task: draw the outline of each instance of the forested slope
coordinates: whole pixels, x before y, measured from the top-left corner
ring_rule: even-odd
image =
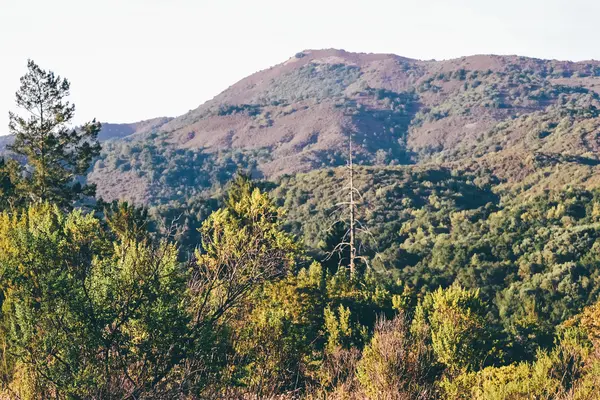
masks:
[[[534,399],[595,400],[600,388],[600,189],[598,185],[598,64],[547,61],[516,57],[477,56],[443,62],[411,60],[391,55],[368,55],[329,50],[301,52],[285,63],[249,77],[184,117],[105,127],[108,139],[94,120],[72,130],[73,106],[66,101],[70,83],[30,61],[16,100],[30,115],[10,114],[13,149],[0,162],[0,397],[14,399],[299,399]]]

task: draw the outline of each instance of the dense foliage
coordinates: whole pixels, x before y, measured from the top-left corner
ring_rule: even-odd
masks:
[[[364,254],[369,258],[371,267],[392,279],[401,279],[421,294],[454,284],[467,288],[480,290],[480,297],[487,302],[490,322],[502,327],[503,334],[509,338],[502,347],[507,359],[532,359],[539,347],[552,346],[552,330],[555,325],[577,313],[581,308],[594,302],[600,290],[598,247],[600,243],[600,192],[575,189],[547,193],[524,202],[500,198],[491,191],[491,185],[485,179],[457,174],[444,170],[432,170],[359,168],[355,175],[355,182],[362,194],[361,217],[367,231],[361,234]],[[334,225],[339,218],[335,205],[343,200],[345,183],[343,171],[329,170],[284,179],[273,193],[288,211],[288,229],[301,237],[316,258],[323,260],[337,239],[335,229],[323,229]]]
[[[239,176],[230,187],[221,206],[201,226],[201,242],[191,260],[179,262],[177,244],[147,232],[147,213],[127,205],[109,207],[97,216],[77,210],[66,214],[53,204],[41,203],[19,210],[12,208],[0,214],[0,270],[2,293],[2,354],[1,387],[6,397],[26,399],[55,398],[223,398],[291,396],[309,397],[325,395],[343,398],[401,399],[416,398],[569,398],[592,399],[598,384],[599,353],[598,306],[593,304],[593,275],[579,298],[566,302],[569,294],[544,293],[567,284],[556,280],[548,288],[543,280],[562,275],[544,271],[545,265],[536,266],[543,276],[515,281],[514,286],[538,283],[529,289],[504,289],[495,298],[466,279],[443,277],[442,286],[434,290],[414,284],[427,278],[395,280],[371,268],[352,278],[345,266],[331,268],[312,260],[283,228],[283,210],[247,179]],[[576,195],[565,195],[560,204],[570,204],[559,217],[567,225],[566,216],[587,218],[585,209],[577,211]],[[524,305],[526,315],[504,309]],[[559,314],[547,313],[543,306],[553,309],[567,306]],[[463,264],[467,277],[478,265]],[[553,206],[550,218],[562,207]],[[562,257],[563,250],[547,254]],[[578,267],[583,278],[585,266]],[[559,237],[570,238],[563,230]]]
[[[550,99],[547,111],[501,125],[479,143],[482,152],[504,144],[496,141],[522,129],[531,133],[521,143],[538,151],[534,161],[542,167],[575,159],[575,163],[594,166],[596,156],[579,152],[596,125],[598,96],[591,92],[545,85],[542,77],[570,75],[570,71],[514,71],[510,74],[476,73],[464,70],[428,79],[415,91],[396,92],[363,88],[363,103],[345,100],[342,91],[361,76],[357,68],[340,65],[308,66],[289,74],[290,83],[256,101],[277,103],[289,91],[321,100],[334,97],[354,120],[357,139],[370,156],[358,152],[357,161],[381,165],[353,167],[350,188],[348,169],[324,169],[257,183],[237,171],[257,172],[256,165],[272,158],[266,150],[214,152],[177,148],[167,137],[150,131],[144,139],[109,142],[95,163],[94,172],[119,174],[120,179],[142,178],[145,186],[128,188],[151,206],[145,209],[123,202],[84,204],[82,195],[93,192],[78,180],[98,154],[96,123],[74,131],[66,129],[74,108],[64,101],[69,84],[31,63],[17,98],[19,105],[41,113],[28,120],[10,115],[16,136],[12,151],[24,157],[0,161],[0,397],[14,399],[218,399],[222,398],[445,399],[596,399],[600,386],[600,190],[566,185],[534,195],[503,183],[483,167],[470,172],[436,166],[389,166],[411,160],[405,142],[411,118],[421,125],[481,108],[532,107]],[[468,109],[444,103],[444,108],[415,111],[419,95],[438,93],[442,85],[460,81]],[[220,115],[263,115],[262,107],[248,104],[218,108]],[[552,150],[563,137],[581,137],[573,153],[556,155]],[[350,273],[355,250],[334,251],[351,230],[360,266]],[[387,134],[360,135],[366,117],[385,126]],[[529,85],[538,95],[506,94],[516,81]],[[375,152],[373,139],[388,141],[388,152]],[[316,94],[322,75],[330,91]],[[350,218],[347,194],[353,193]],[[458,152],[441,155],[451,160]]]

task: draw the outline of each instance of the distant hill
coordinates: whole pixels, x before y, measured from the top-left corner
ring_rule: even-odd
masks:
[[[13,137],[10,135],[3,135],[5,136],[0,136],[0,152],[4,151],[7,145],[8,145],[13,142]]]
[[[166,123],[172,120],[172,118],[164,117],[132,123],[117,124],[113,123],[102,123],[102,128],[98,135],[99,141],[103,142],[108,140],[123,139],[140,139],[145,137],[144,135],[150,134],[158,129]],[[8,145],[13,142],[13,135],[0,136],[0,152],[4,151]]]
[[[169,140],[181,147],[214,149],[247,148],[269,148],[275,160],[260,167],[267,176],[310,170],[330,161],[324,155],[339,152],[347,132],[353,132],[366,158],[372,161],[377,150],[384,150],[387,161],[401,164],[419,162],[430,159],[458,159],[462,150],[470,153],[495,151],[514,145],[515,135],[525,138],[522,132],[515,132],[510,143],[490,131],[499,124],[515,117],[542,111],[561,102],[581,102],[580,106],[595,106],[600,88],[600,62],[576,63],[538,60],[520,57],[476,56],[447,61],[433,62],[418,61],[391,55],[349,53],[341,50],[302,51],[283,63],[245,78],[202,106],[164,125],[160,130],[169,135]],[[546,147],[545,143],[531,143],[531,148]]]
[[[130,136],[142,136],[157,130],[165,124],[172,120],[172,118],[163,117],[142,121],[134,123],[117,124],[111,123],[102,123],[102,128],[98,136],[99,141],[104,141],[114,139],[121,139]]]
[[[348,136],[352,133],[357,163],[368,165],[435,165],[497,176],[508,187],[524,192],[533,192],[568,184],[595,185],[598,181],[600,137],[600,61],[572,62],[509,56],[479,55],[444,61],[420,61],[389,54],[350,53],[342,50],[303,50],[282,63],[242,79],[214,98],[182,116],[172,119],[162,118],[135,124],[106,124],[101,136],[103,140],[112,139],[89,177],[98,187],[98,194],[107,199],[126,198],[137,202],[157,204],[198,195],[207,190],[213,190],[239,169],[270,179],[344,164],[347,158]]]

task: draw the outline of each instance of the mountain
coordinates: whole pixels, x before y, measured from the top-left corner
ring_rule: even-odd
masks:
[[[299,52],[288,61],[242,80],[208,102],[176,119],[162,118],[131,124],[105,124],[100,136],[104,148],[87,176],[104,200],[123,199],[149,206],[146,211],[115,203],[94,214],[65,216],[58,208],[35,206],[18,217],[14,208],[0,215],[0,261],[5,281],[2,333],[7,333],[6,385],[31,397],[38,386],[53,396],[103,397],[104,393],[165,398],[188,396],[206,398],[303,398],[347,396],[354,398],[531,398],[592,399],[600,369],[600,172],[600,63],[593,61],[576,63],[509,56],[476,56],[446,61],[417,61],[393,55],[357,54],[336,50]],[[231,178],[240,170],[261,178],[252,182]],[[106,355],[115,347],[127,356],[111,360]],[[356,163],[351,174],[345,165],[351,151]],[[11,189],[10,180],[0,179],[1,188]],[[107,330],[115,340],[88,340],[106,337]],[[99,388],[97,381],[116,382]]]
[[[108,200],[123,198],[139,203],[158,204],[185,199],[211,192],[239,170],[249,171],[253,176],[270,179],[345,164],[348,154],[348,136],[352,135],[354,156],[358,164],[387,166],[400,165],[440,166],[477,174],[487,174],[501,180],[499,188],[534,194],[549,188],[578,184],[589,187],[597,184],[600,141],[600,61],[572,62],[512,56],[479,55],[444,61],[421,61],[390,54],[367,54],[328,49],[301,51],[282,63],[242,79],[211,100],[177,118],[161,118],[130,124],[105,124],[99,138],[105,142],[103,154],[89,175],[89,180],[97,185],[99,195]]]
[[[538,191],[560,182],[590,184],[597,182],[600,75],[600,61],[572,62],[509,56],[480,55],[445,61],[420,61],[389,54],[363,54],[330,49],[301,51],[285,62],[254,74],[238,82],[211,100],[182,116],[150,126],[138,141],[117,141],[108,146],[89,178],[98,185],[98,193],[106,199],[124,197],[137,202],[158,203],[197,194],[222,182],[238,169],[250,170],[254,176],[268,178],[345,164],[348,150],[348,135],[352,133],[356,162],[368,165],[440,165],[472,172],[487,171],[511,185],[520,185],[522,191]],[[561,177],[548,177],[556,173],[557,165],[561,165]]]
[[[4,151],[8,145],[12,143],[13,139],[13,136],[9,135],[3,135],[5,136],[0,136],[0,152]]]

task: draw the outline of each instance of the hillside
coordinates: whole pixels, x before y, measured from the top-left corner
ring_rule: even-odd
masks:
[[[359,228],[355,237],[359,252],[369,267],[391,282],[405,282],[419,294],[455,284],[468,288],[481,290],[481,297],[491,306],[490,313],[497,322],[521,336],[519,324],[531,317],[530,313],[535,309],[535,317],[546,330],[571,317],[583,307],[597,300],[600,290],[600,261],[597,251],[600,245],[600,190],[568,189],[549,192],[527,199],[496,195],[498,182],[484,175],[478,176],[439,167],[409,166],[375,167],[356,167],[353,183],[360,193],[356,214]],[[285,212],[285,229],[302,243],[310,259],[318,260],[330,271],[335,271],[339,265],[347,265],[348,252],[331,253],[348,228],[348,215],[341,203],[347,200],[347,170],[343,168],[328,168],[279,178],[261,185]],[[224,204],[218,194],[213,198],[192,197],[151,208],[150,212],[157,220],[176,221],[182,231],[177,240],[188,255],[201,240],[198,229],[210,213]],[[530,357],[523,348],[515,357]]]
[[[12,141],[13,139],[11,135],[3,135],[5,136],[0,136],[0,152],[1,152],[5,150],[7,145],[9,145]]]
[[[580,183],[590,186],[597,182],[600,73],[600,63],[596,61],[578,63],[511,56],[480,55],[445,61],[418,61],[394,55],[351,53],[340,50],[306,50],[280,64],[247,77],[206,103],[184,115],[154,126],[133,143],[117,141],[108,147],[89,178],[98,185],[98,194],[108,199],[124,197],[139,202],[159,204],[181,195],[195,195],[225,181],[217,176],[223,170],[225,179],[238,169],[250,170],[254,176],[270,178],[344,164],[347,157],[347,136],[353,134],[357,162],[368,165],[434,164],[472,171],[486,170],[511,185],[518,182],[520,190],[533,192],[562,183]],[[200,179],[198,171],[211,170]]]
[[[0,398],[281,399],[524,399],[593,400],[600,385],[600,98],[596,86],[600,78],[599,64],[536,60],[519,57],[477,56],[447,61],[417,61],[390,55],[354,54],[333,50],[300,52],[285,63],[250,76],[192,112],[175,119],[161,118],[130,124],[104,124],[97,144],[95,127],[72,133],[68,86],[30,61],[17,97],[32,116],[17,137],[18,162],[0,160],[0,335],[3,339]],[[90,182],[99,185],[95,200]]]
[[[443,168],[401,167],[359,167],[355,172],[355,185],[361,194],[356,217],[362,229],[356,233],[361,255],[366,255],[371,268],[405,282],[423,292],[457,283],[464,287],[481,288],[483,297],[496,306],[500,319],[526,318],[524,304],[534,302],[539,317],[546,321],[564,320],[588,301],[597,297],[600,289],[597,249],[600,242],[600,190],[571,190],[549,193],[522,202],[503,199],[493,193],[494,183],[472,175],[456,173]],[[280,179],[271,194],[287,212],[287,228],[305,243],[311,254],[333,269],[338,265],[337,257],[327,262],[329,253],[341,238],[348,215],[338,205],[347,198],[347,172],[339,168],[313,172]]]

